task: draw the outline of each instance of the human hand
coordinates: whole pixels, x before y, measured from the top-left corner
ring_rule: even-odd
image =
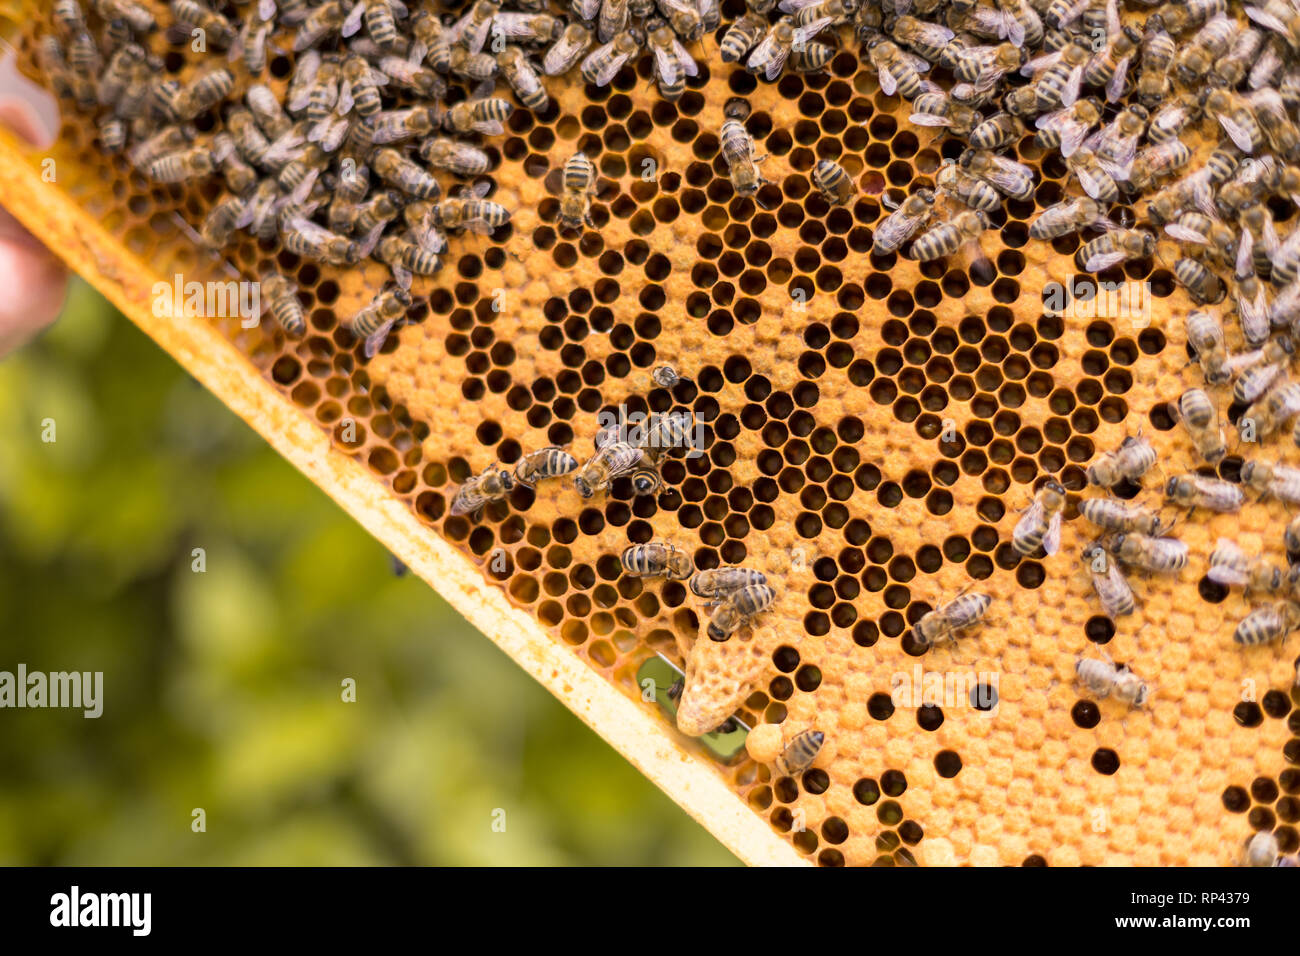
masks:
[[[0,208],[0,280],[4,287],[0,295],[0,356],[8,354],[52,322],[61,312],[67,293],[68,273],[63,263],[7,212]],[[17,73],[9,53],[0,62],[0,122],[36,149],[48,149],[53,143],[58,127],[57,106],[50,95]]]

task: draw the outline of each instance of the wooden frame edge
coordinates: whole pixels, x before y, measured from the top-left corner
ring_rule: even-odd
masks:
[[[153,340],[476,627],[744,862],[751,865],[810,865],[727,786],[717,771],[665,734],[662,724],[545,633],[532,617],[510,605],[502,592],[487,585],[477,568],[439,536],[421,525],[413,513],[357,462],[333,446],[328,435],[268,383],[223,335],[206,323],[189,321],[166,308],[161,316],[154,315],[152,287],[156,277],[66,195],[43,181],[29,154],[6,131],[0,130],[0,204],[105,296]]]

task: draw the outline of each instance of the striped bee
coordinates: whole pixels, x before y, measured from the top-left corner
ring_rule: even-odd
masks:
[[[515,466],[514,477],[518,484],[528,487],[534,487],[541,480],[565,476],[578,468],[578,460],[558,446],[548,446],[523,456]]]
[[[1300,627],[1300,605],[1288,600],[1284,600],[1271,605],[1258,608],[1247,615],[1238,625],[1233,634],[1234,643],[1246,646],[1252,646],[1279,641],[1292,631]]]
[[[873,239],[873,252],[877,255],[884,255],[895,252],[915,234],[932,217],[935,198],[933,191],[922,189],[911,195],[877,226]]]
[[[629,574],[636,577],[663,577],[669,580],[685,580],[691,577],[694,572],[694,564],[689,554],[673,545],[662,542],[651,542],[631,546],[623,551],[621,558],[622,567]]]
[[[851,178],[841,165],[829,160],[819,160],[812,173],[812,182],[832,206],[846,205],[857,192]]]
[[[1240,510],[1245,499],[1240,487],[1224,480],[1192,474],[1170,477],[1165,487],[1165,499],[1177,505],[1189,508],[1189,513],[1199,507],[1219,513],[1234,513]]]
[[[451,504],[449,511],[452,516],[478,513],[489,503],[503,499],[513,490],[514,482],[511,472],[497,467],[496,463],[492,463],[478,475],[470,478],[459,488]]]
[[[267,297],[269,311],[274,319],[287,334],[294,337],[300,337],[304,334],[306,326],[303,308],[295,284],[278,273],[271,273],[261,279],[260,291]]]
[[[593,226],[590,213],[592,198],[595,193],[596,171],[590,159],[581,151],[571,156],[565,163],[563,174],[563,188],[558,215],[559,226],[566,230],[580,231],[585,226]]]
[[[1262,461],[1250,460],[1242,465],[1240,475],[1243,483],[1264,498],[1271,497],[1290,504],[1300,503],[1300,469]]]
[[[710,618],[707,630],[708,637],[715,642],[724,642],[741,627],[750,622],[753,618],[767,609],[775,600],[775,591],[767,584],[755,584],[743,587],[730,593],[717,605]]]
[[[1100,700],[1111,696],[1130,707],[1141,707],[1150,699],[1150,686],[1126,666],[1117,666],[1109,660],[1101,660],[1090,658],[1081,658],[1075,663],[1076,674],[1082,686]]]
[[[806,730],[797,735],[784,747],[773,763],[779,776],[790,777],[802,772],[811,766],[824,745],[825,735],[821,730]]]
[[[1184,392],[1178,400],[1174,409],[1177,420],[1184,426],[1197,450],[1207,462],[1215,465],[1227,455],[1227,447],[1217,408],[1203,389],[1193,388]]]
[[[993,601],[990,595],[979,593],[966,593],[960,595],[952,601],[926,613],[913,625],[913,633],[917,644],[928,649],[944,637],[954,642],[958,639],[958,632],[966,630],[978,624],[986,615]]]
[[[1084,518],[1096,526],[1111,531],[1135,531],[1158,537],[1164,529],[1164,524],[1158,514],[1143,506],[1112,498],[1090,498],[1080,502],[1079,509]]]
[[[1106,545],[1108,553],[1125,565],[1159,573],[1176,573],[1186,566],[1188,559],[1188,547],[1186,543],[1172,538],[1150,536],[1136,532],[1116,534]]]
[[[1015,551],[1024,556],[1034,555],[1041,546],[1046,555],[1055,554],[1059,549],[1063,513],[1066,501],[1064,487],[1054,480],[1049,480],[1039,490],[1034,500],[1013,529],[1012,544]]]
[[[1136,599],[1132,589],[1117,562],[1111,561],[1104,549],[1097,545],[1093,545],[1082,552],[1082,560],[1090,575],[1090,580],[1105,612],[1112,620],[1134,613],[1136,609]]]
[[[718,603],[729,595],[745,587],[767,584],[767,578],[763,573],[754,569],[739,567],[723,567],[695,572],[691,577],[689,586],[692,593],[712,604]]]
[[[1227,586],[1242,586],[1248,596],[1253,591],[1263,591],[1269,594],[1277,594],[1289,580],[1282,570],[1259,556],[1247,554],[1232,539],[1220,538],[1210,556],[1207,576],[1217,583]]]
[[[366,357],[371,358],[381,349],[391,330],[405,315],[412,302],[410,294],[401,288],[380,291],[369,303],[355,314],[349,324],[350,331],[364,342],[363,350]]]
[[[1126,481],[1138,483],[1148,470],[1155,465],[1157,458],[1155,450],[1149,441],[1140,435],[1127,436],[1116,450],[1102,453],[1087,469],[1087,477],[1090,483],[1108,489]]]

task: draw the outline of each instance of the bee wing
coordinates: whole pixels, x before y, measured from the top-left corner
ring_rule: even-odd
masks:
[[[1020,75],[1027,77],[1033,77],[1056,64],[1062,56],[1062,51],[1059,50],[1036,57],[1025,63],[1020,69]]]
[[[1128,56],[1118,61],[1114,75],[1106,86],[1107,102],[1114,103],[1120,99],[1125,88],[1128,68],[1132,58]]]
[[[596,86],[604,86],[611,82],[621,69],[629,56],[626,54],[620,54],[610,58],[609,63],[596,75]]]
[[[1248,342],[1256,343],[1261,342],[1268,336],[1270,325],[1270,311],[1265,290],[1261,284],[1253,300],[1239,295],[1237,302],[1238,317],[1244,334]]]
[[[498,120],[481,120],[473,123],[471,128],[475,131],[485,135],[489,135],[493,136],[500,135],[504,132],[504,127]]]
[[[1286,37],[1289,31],[1285,22],[1275,14],[1264,8],[1246,5],[1245,12],[1248,18],[1267,29],[1278,33]]]
[[[1104,171],[1102,171],[1102,175],[1098,175],[1086,167],[1076,167],[1075,172],[1084,191],[1093,199],[1100,199],[1106,191],[1106,180],[1102,178]]]
[[[363,18],[367,5],[359,0],[354,5],[342,24],[341,31],[341,35],[345,38],[351,37],[361,30],[363,22]]]
[[[1044,552],[1048,555],[1052,555],[1059,551],[1060,546],[1063,517],[1062,511],[1057,511],[1050,520],[1048,529],[1043,541]]]
[[[481,219],[474,219],[465,223],[467,230],[480,235],[489,236],[493,232],[493,228],[488,223]]]
[[[878,81],[882,92],[891,97],[897,90],[897,82],[888,68],[882,66],[878,68]],[[751,56],[751,63],[753,58]]]
[[[1092,272],[1098,272],[1124,262],[1127,257],[1126,253],[1119,251],[1095,254],[1084,263],[1085,270]]]
[[[593,20],[598,16],[601,5],[601,0],[575,0],[573,7],[574,11],[579,15],[580,19],[587,20]]]
[[[1083,144],[1088,135],[1088,127],[1079,123],[1072,123],[1061,130],[1060,135],[1061,142],[1059,148],[1062,156],[1067,158],[1073,155]]]
[[[1249,575],[1244,571],[1223,564],[1211,564],[1207,572],[1207,577],[1211,580],[1226,586],[1246,586],[1249,582]]]
[[[674,52],[683,71],[687,76],[692,77],[698,76],[698,66],[695,60],[676,36],[673,36],[673,42]]]
[[[393,328],[394,323],[390,321],[382,326],[364,340],[363,353],[367,359],[373,358],[381,349]]]
[[[1204,214],[1212,216],[1217,214],[1214,199],[1213,189],[1208,180],[1208,170],[1202,170],[1195,174],[1197,178],[1192,187],[1192,196],[1194,205]]]
[[[1114,37],[1121,31],[1122,25],[1117,0],[1106,0],[1105,8],[1106,24],[1106,35],[1109,39]]]
[[[793,42],[795,46],[804,46],[819,33],[833,22],[833,17],[820,17],[794,30],[794,38]]]
[[[1250,131],[1227,116],[1219,115],[1218,120],[1225,132],[1236,146],[1244,152],[1249,153],[1254,149]]]
[[[913,125],[931,127],[950,127],[953,123],[951,118],[928,113],[918,113],[910,114],[909,120]]]
[[[258,7],[258,16],[264,21],[270,21],[275,17],[277,8],[276,0],[259,0]]]
[[[911,53],[907,51],[899,51],[902,57],[912,69],[919,73],[923,74],[928,72],[932,69],[932,64],[919,55]]]
[[[1002,13],[1002,26],[998,34],[1008,40],[1018,48],[1023,47],[1025,40],[1025,28],[1011,12],[1007,11]]]
[[[1201,245],[1208,244],[1208,237],[1192,228],[1184,225],[1180,222],[1175,222],[1165,225],[1166,234],[1179,241]]]
[[[403,0],[388,0],[388,4],[393,16],[397,19],[406,19],[409,15],[409,9]]]
[[[794,14],[804,8],[815,4],[821,2],[821,0],[780,0],[779,9],[783,12],[789,14]]]
[[[679,74],[679,63],[673,50],[664,48],[660,46],[654,46],[654,57],[660,81],[666,86],[670,86],[677,81]]]
[[[1062,90],[1061,97],[1062,104],[1067,107],[1071,106],[1077,101],[1081,86],[1085,67],[1081,65],[1072,70]]]
[[[1040,130],[1047,129],[1062,132],[1072,125],[1079,125],[1073,123],[1073,111],[1068,109],[1060,109],[1038,116],[1034,122],[1035,128]]]

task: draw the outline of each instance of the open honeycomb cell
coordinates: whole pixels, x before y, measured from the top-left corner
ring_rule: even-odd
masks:
[[[1099,278],[1148,280],[1155,300],[1151,324],[1065,318],[1044,308],[1043,288],[1077,277],[1075,235],[1045,243],[1029,238],[1028,221],[1065,195],[1065,165],[1026,136],[1010,151],[1040,174],[1032,200],[1006,202],[981,240],[996,274],[973,275],[956,256],[925,263],[871,251],[891,199],[925,188],[964,145],[911,122],[908,103],[883,93],[866,59],[845,43],[824,72],[763,82],[715,54],[740,1],[725,0],[723,25],[701,49],[700,70],[676,104],[658,97],[648,53],[600,88],[572,76],[547,80],[552,103],[540,116],[517,106],[502,136],[488,141],[490,197],[513,213],[491,236],[454,236],[440,275],[416,279],[407,324],[369,361],[344,323],[388,277],[377,263],[346,270],[301,260],[275,243],[245,238],[217,264],[189,240],[221,190],[157,186],[98,148],[94,126],[68,107],[57,147],[58,185],[161,277],[235,271],[251,279],[272,267],[298,282],[309,329],[290,340],[267,318],[257,329],[214,319],[255,368],[437,534],[453,544],[516,606],[631,699],[641,701],[638,667],[656,653],[686,668],[689,686],[678,725],[702,734],[726,720],[826,732],[826,745],[812,768],[789,778],[744,754],[715,771],[807,860],[822,866],[949,864],[1220,864],[1235,862],[1252,831],[1273,829],[1284,853],[1300,847],[1300,695],[1292,688],[1294,654],[1232,648],[1230,634],[1250,604],[1204,577],[1205,560],[1221,535],[1251,543],[1283,567],[1281,503],[1179,523],[1193,558],[1181,574],[1142,580],[1140,609],[1117,626],[1102,614],[1075,556],[1092,538],[1076,514],[1088,462],[1142,428],[1170,475],[1200,466],[1165,406],[1199,377],[1189,368],[1181,317],[1192,304],[1159,257],[1126,263]],[[668,459],[657,496],[635,497],[627,480],[584,502],[566,480],[518,488],[477,518],[449,514],[457,487],[495,460],[507,466],[546,444],[589,456],[600,412],[690,412],[703,427],[702,455]],[[655,539],[685,548],[699,569],[747,564],[778,584],[778,599],[756,627],[723,644],[700,644],[706,615],[682,583],[641,581],[622,572],[620,552]],[[1071,493],[1061,554],[1036,561],[1010,547],[1018,515],[1049,476]],[[1155,698],[1141,711],[1086,697],[1074,681],[1074,660],[1103,651],[1154,681]],[[995,598],[990,620],[961,644],[918,647],[910,625],[970,584]],[[720,148],[724,108],[744,96],[767,182],[752,199],[735,195]],[[592,228],[570,235],[557,226],[563,164],[580,149],[599,171]],[[900,707],[893,690],[917,671],[974,675],[964,699]],[[810,182],[818,159],[840,162],[859,190],[848,206],[830,207]],[[27,71],[48,14],[40,10],[15,39]],[[270,58],[267,82],[283,90],[295,58],[283,42]],[[170,76],[189,76],[194,59],[156,37]],[[671,390],[651,384],[651,368],[672,363],[683,378]],[[663,728],[706,760],[705,749],[665,723]],[[200,129],[219,129],[217,113],[200,116]]]

